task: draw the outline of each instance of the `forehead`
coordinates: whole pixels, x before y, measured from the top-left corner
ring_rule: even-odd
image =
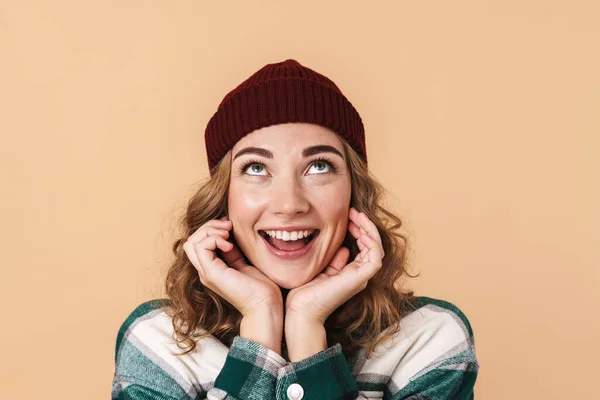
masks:
[[[242,148],[250,146],[267,148],[275,150],[279,148],[287,149],[302,148],[313,145],[320,145],[324,144],[333,146],[343,153],[343,145],[337,134],[323,126],[304,123],[286,123],[267,127],[256,130],[240,139],[233,147],[233,153]]]

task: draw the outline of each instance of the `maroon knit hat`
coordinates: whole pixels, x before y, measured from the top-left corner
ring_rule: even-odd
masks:
[[[210,173],[224,155],[244,136],[260,128],[283,123],[298,122],[312,123],[326,127],[345,139],[352,148],[366,161],[367,157],[366,153],[364,127],[358,112],[330,79],[302,65],[294,60],[289,59],[283,62],[266,65],[225,96],[217,111],[208,123],[205,133],[205,140]]]

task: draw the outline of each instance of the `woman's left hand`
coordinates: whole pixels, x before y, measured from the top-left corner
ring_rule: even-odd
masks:
[[[347,264],[350,253],[346,247],[340,247],[333,257],[328,266],[318,275],[309,282],[289,292],[286,301],[285,333],[289,351],[296,340],[290,340],[291,336],[297,337],[299,332],[306,334],[315,329],[321,330],[326,319],[333,311],[359,292],[366,288],[368,281],[381,269],[384,252],[380,236],[376,226],[364,213],[359,213],[356,209],[350,208],[348,230],[356,240],[360,252],[353,261]]]

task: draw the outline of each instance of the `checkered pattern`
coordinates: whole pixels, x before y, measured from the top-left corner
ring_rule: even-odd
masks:
[[[350,399],[471,400],[479,366],[475,354],[472,329],[465,315],[451,303],[420,296],[413,302],[414,310],[403,317],[400,333],[376,349],[375,354],[368,360],[362,350],[347,361],[339,344],[299,362],[291,363],[278,354],[258,344],[239,337],[235,338],[230,349],[211,336],[201,339],[196,350],[184,356],[175,354],[181,352],[174,343],[171,320],[160,307],[169,305],[164,301],[154,301],[142,304],[124,322],[117,337],[116,364],[112,398],[121,400],[228,399],[287,399],[287,388],[295,382],[304,388],[304,399]]]
[[[215,382],[215,387],[222,392],[230,395],[226,398],[241,399],[264,399],[275,398],[275,387],[278,372],[285,364],[285,360],[277,354],[258,344],[236,336],[221,372]],[[231,377],[248,377],[245,379],[231,379]]]

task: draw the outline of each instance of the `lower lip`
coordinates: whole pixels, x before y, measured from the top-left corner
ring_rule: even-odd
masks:
[[[315,235],[311,241],[305,246],[300,249],[293,251],[288,251],[279,249],[270,244],[262,235],[260,235],[266,246],[272,254],[279,258],[289,260],[299,259],[305,255],[310,251],[318,237],[320,233],[320,231],[315,234]]]

